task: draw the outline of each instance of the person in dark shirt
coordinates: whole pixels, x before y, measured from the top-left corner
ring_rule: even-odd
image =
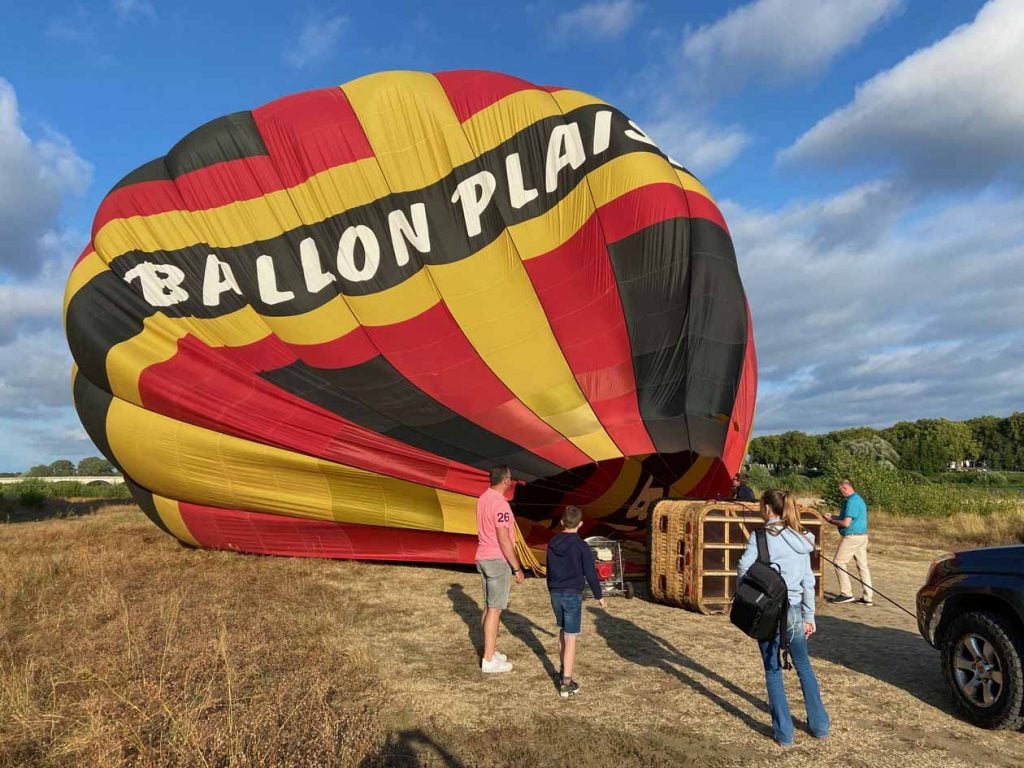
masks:
[[[745,475],[741,474],[737,474],[733,480],[733,499],[738,501],[755,502],[756,498],[754,492],[747,484],[747,479]]]
[[[582,518],[582,512],[577,506],[567,506],[561,520],[564,531],[551,538],[547,551],[547,583],[559,633],[559,653],[561,664],[559,694],[563,699],[576,695],[581,687],[572,677],[576,651],[576,642],[581,630],[583,589],[585,581],[602,608],[606,607],[596,570],[592,551],[578,533]]]

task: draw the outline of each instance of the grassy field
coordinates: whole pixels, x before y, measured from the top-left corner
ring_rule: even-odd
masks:
[[[585,689],[576,700],[561,701],[554,690],[555,641],[544,582],[532,578],[516,590],[498,643],[517,667],[510,675],[483,677],[477,668],[479,582],[472,569],[257,557],[186,549],[159,531],[133,506],[114,501],[51,502],[44,508],[11,516],[0,528],[0,766],[633,766],[1024,766],[1024,734],[980,731],[957,719],[943,686],[936,653],[919,638],[913,619],[890,606],[822,606],[811,650],[834,725],[831,739],[819,743],[800,729],[794,749],[784,752],[772,743],[757,648],[722,617],[705,617],[639,600],[611,599],[607,613],[587,604],[578,675]],[[876,586],[909,606],[932,557],[952,541],[937,522],[878,519],[873,533],[872,556]],[[803,723],[797,678],[786,675],[799,729]]]

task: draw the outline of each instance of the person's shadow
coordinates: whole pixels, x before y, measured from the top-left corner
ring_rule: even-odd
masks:
[[[418,768],[423,764],[420,759],[420,752],[428,752],[439,758],[442,764],[448,768],[464,768],[464,764],[439,744],[421,731],[417,729],[392,732],[385,743],[377,753],[365,757],[359,764],[359,768],[389,768],[393,766],[403,768]]]
[[[718,705],[721,709],[739,719],[754,731],[771,738],[773,734],[769,725],[756,719],[735,704],[709,689],[697,676],[701,676],[718,684],[756,709],[768,714],[767,703],[716,672],[702,665],[685,655],[671,643],[625,619],[596,608],[590,608],[596,630],[605,640],[611,650],[627,661],[641,666],[654,668],[669,674]],[[794,723],[800,727],[805,725],[794,716]]]
[[[523,615],[507,610],[502,610],[501,620],[507,632],[521,641],[536,655],[543,665],[548,676],[554,681],[557,677],[557,671],[539,635],[543,634],[549,637],[556,637],[556,635],[540,626]],[[482,658],[483,646],[483,639],[481,622],[482,611],[476,600],[468,594],[460,583],[452,583],[446,593],[451,601],[456,614],[460,616],[466,625],[469,639],[477,655],[478,660]]]
[[[814,656],[903,689],[925,703],[950,714],[956,713],[953,702],[945,687],[938,653],[918,634],[895,628],[871,626],[830,615],[818,615],[816,619],[818,632],[811,649]]]

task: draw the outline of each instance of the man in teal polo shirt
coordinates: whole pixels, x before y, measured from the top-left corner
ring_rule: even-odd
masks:
[[[855,602],[850,577],[847,572],[851,559],[856,563],[859,578],[863,586],[862,596],[857,602],[866,605],[873,605],[873,593],[867,557],[868,533],[867,506],[863,498],[856,492],[848,479],[843,479],[838,484],[838,489],[844,498],[841,504],[839,515],[826,515],[824,519],[837,527],[841,538],[834,560],[841,594],[829,600],[834,603],[844,603]]]

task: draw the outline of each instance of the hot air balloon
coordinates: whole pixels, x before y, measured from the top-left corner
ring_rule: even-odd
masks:
[[[486,488],[488,468],[506,463],[524,483],[514,495],[522,552],[536,564],[565,504],[580,505],[593,532],[642,538],[648,499],[663,495],[725,496],[750,437],[756,380],[752,326],[726,223],[707,189],[617,108],[576,90],[537,86],[510,76],[480,71],[387,72],[292,96],[214,120],[188,134],[165,155],[130,172],[100,203],[89,243],[70,274],[65,297],[65,328],[74,360],[73,399],[86,431],[105,456],[123,471],[136,500],[158,526],[188,545],[261,553],[408,561],[473,562],[476,497]]]

